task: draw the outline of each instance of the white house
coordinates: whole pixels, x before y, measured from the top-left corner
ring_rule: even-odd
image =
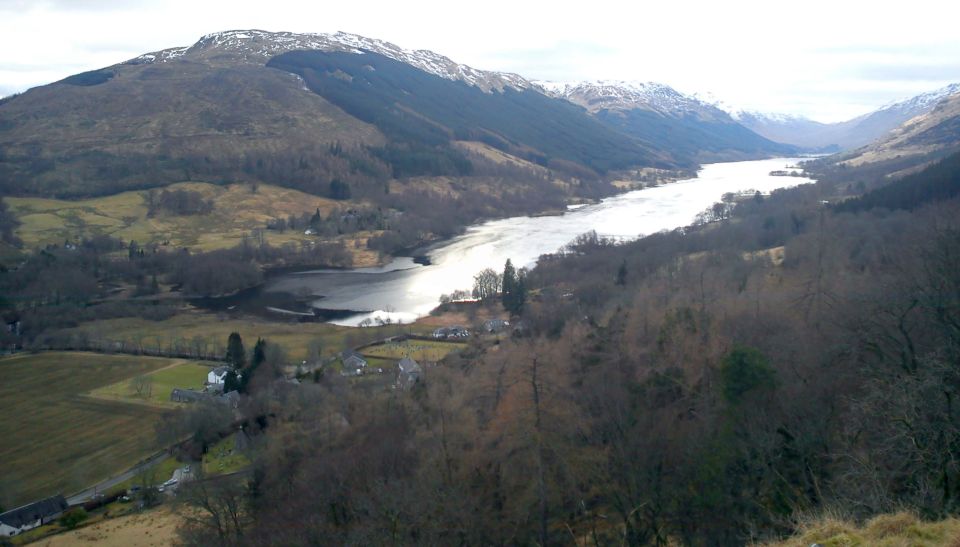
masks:
[[[227,366],[221,366],[215,368],[208,372],[207,383],[211,385],[218,385],[222,386],[224,384],[226,376],[231,370],[231,368]]]
[[[51,522],[60,517],[69,506],[62,494],[29,504],[0,514],[0,537],[12,537]]]

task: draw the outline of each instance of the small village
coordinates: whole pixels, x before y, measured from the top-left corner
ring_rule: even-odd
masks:
[[[177,447],[162,451],[126,472],[80,492],[68,495],[58,494],[0,513],[0,537],[29,541],[121,515],[143,511],[177,494],[179,484],[193,480],[211,480],[248,471],[255,442],[241,426],[227,433],[197,461],[179,461]],[[473,338],[495,338],[512,333],[508,320],[493,318],[475,324],[474,331],[459,324],[437,327],[427,335],[401,334],[370,342],[317,361],[288,365],[285,375],[274,380],[278,388],[290,389],[328,374],[342,378],[357,389],[409,392],[426,379],[431,368],[439,366],[448,355],[462,351]],[[137,377],[92,391],[91,397],[180,409],[203,405],[226,409],[238,420],[241,416],[242,395],[235,384],[242,379],[242,372],[227,362],[194,361],[181,363],[144,377]]]

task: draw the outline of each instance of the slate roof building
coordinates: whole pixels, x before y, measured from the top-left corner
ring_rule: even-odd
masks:
[[[189,403],[198,402],[208,398],[210,396],[205,393],[188,389],[174,388],[171,393],[170,398],[171,402],[180,402]]]
[[[423,370],[417,362],[409,357],[404,357],[398,364],[399,370],[396,384],[399,389],[408,389],[414,386],[419,380]]]
[[[49,498],[28,504],[0,514],[0,537],[11,537],[51,522],[60,517],[69,507],[65,499],[61,494]]]

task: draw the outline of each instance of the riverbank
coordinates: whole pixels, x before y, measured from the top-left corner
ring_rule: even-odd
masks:
[[[697,214],[721,199],[722,194],[753,190],[766,194],[775,189],[813,181],[804,177],[773,177],[770,172],[795,158],[769,159],[706,165],[696,177],[622,193],[554,215],[512,217],[485,221],[465,228],[462,234],[427,246],[422,253],[429,258],[430,265],[421,265],[402,257],[376,269],[304,271],[270,277],[264,284],[262,293],[271,299],[284,298],[298,308],[272,304],[268,307],[313,314],[313,309],[344,312],[364,312],[330,319],[337,324],[355,326],[366,321],[410,322],[429,313],[438,304],[440,295],[471,289],[473,276],[483,268],[501,269],[507,257],[518,267],[532,267],[541,254],[555,252],[580,234],[593,230],[601,236],[623,240],[691,224]],[[266,307],[249,300],[243,306],[255,314]],[[401,259],[408,261],[400,268],[388,267]]]

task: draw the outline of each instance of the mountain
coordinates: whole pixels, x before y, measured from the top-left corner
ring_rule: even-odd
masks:
[[[931,111],[941,100],[960,92],[960,84],[952,84],[940,89],[887,105],[875,111],[843,122],[833,123],[821,123],[801,117],[779,114],[766,114],[757,112],[738,110],[731,110],[732,117],[755,132],[774,141],[792,144],[809,148],[831,149],[835,150],[856,148],[868,144],[913,118]]]
[[[600,120],[642,141],[666,145],[676,153],[691,156],[701,161],[796,153],[795,147],[774,142],[757,134],[740,124],[720,108],[694,97],[683,94],[668,86],[652,82],[599,81],[571,84],[559,84],[551,82],[534,82],[547,92],[581,106]]]
[[[484,71],[454,62],[448,58],[428,50],[405,50],[388,42],[343,32],[328,34],[299,34],[287,32],[270,32],[259,30],[235,30],[205,35],[193,47],[173,48],[140,56],[128,62],[132,64],[166,62],[184,56],[209,60],[225,59],[241,57],[256,63],[286,52],[302,50],[315,50],[361,54],[366,53],[375,53],[409,65],[428,73],[447,79],[461,81],[487,92],[494,90],[500,91],[508,87],[520,90],[528,88],[532,85],[517,74]]]
[[[408,51],[389,43],[350,34],[300,34],[246,30],[207,34],[193,45],[149,53],[116,65],[76,75],[0,101],[0,193],[73,197],[105,194],[187,180],[272,182],[323,195],[333,178],[382,193],[384,176],[461,175],[469,173],[471,162],[453,143],[472,139],[542,166],[588,178],[609,170],[638,166],[669,167],[692,164],[692,157],[670,153],[670,143],[632,139],[570,103],[551,96],[517,75],[477,70],[426,50]]]
[[[877,140],[838,158],[841,163],[854,166],[884,162],[895,162],[901,170],[937,159],[960,149],[960,92],[939,100],[932,109],[907,121]]]

